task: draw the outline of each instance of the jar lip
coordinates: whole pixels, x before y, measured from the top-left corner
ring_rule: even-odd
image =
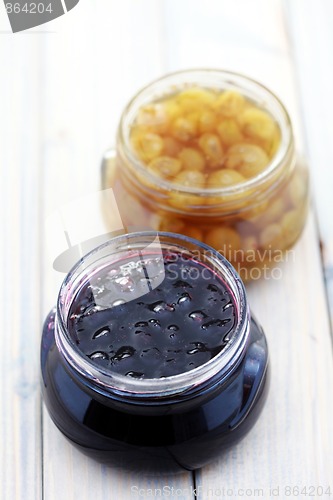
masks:
[[[206,382],[216,375],[229,373],[231,368],[242,354],[248,339],[249,331],[249,310],[244,286],[239,276],[229,261],[215,250],[207,245],[187,236],[174,233],[150,231],[140,232],[120,235],[97,247],[84,256],[71,270],[62,283],[58,297],[56,312],[56,322],[55,335],[58,348],[72,368],[77,371],[94,386],[107,393],[117,394],[131,399],[157,397],[164,397],[185,392],[196,386]],[[194,245],[207,254],[203,254],[220,270],[220,276],[230,289],[236,305],[237,315],[237,321],[230,342],[212,359],[192,370],[168,377],[156,379],[136,379],[107,370],[95,364],[77,348],[67,329],[67,319],[64,309],[64,300],[69,293],[72,301],[75,296],[75,291],[71,290],[71,285],[82,282],[82,275],[89,276],[85,271],[85,261],[92,259],[100,252],[111,246],[118,251],[128,249],[129,243],[132,239],[134,245],[136,239],[145,244],[157,237],[172,249],[182,249],[190,253],[190,248],[183,245]]]
[[[285,159],[292,155],[294,150],[293,133],[291,120],[288,112],[281,100],[268,88],[264,85],[256,80],[243,74],[227,70],[208,68],[192,68],[168,73],[152,81],[140,89],[136,94],[128,103],[121,116],[117,134],[117,141],[121,153],[125,154],[138,172],[157,188],[161,188],[186,194],[190,194],[208,197],[221,196],[226,197],[244,193],[265,183],[284,163]],[[266,98],[271,100],[276,105],[281,115],[281,121],[285,122],[283,128],[279,122],[278,123],[281,133],[281,141],[277,151],[265,169],[257,175],[241,183],[226,187],[212,188],[189,187],[175,184],[159,178],[149,171],[132,150],[129,139],[129,128],[125,120],[131,112],[137,100],[145,96],[145,94],[156,86],[173,79],[187,75],[191,76],[210,75],[216,77],[223,77],[223,82],[229,84],[237,83],[250,84],[258,91],[264,92]],[[167,85],[164,90],[171,89]]]

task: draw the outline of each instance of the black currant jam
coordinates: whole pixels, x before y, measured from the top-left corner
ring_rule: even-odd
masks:
[[[235,306],[231,293],[219,276],[205,265],[180,253],[164,252],[159,256],[152,254],[142,254],[133,259],[116,263],[101,270],[94,276],[95,285],[88,280],[75,297],[69,313],[68,330],[80,350],[94,362],[105,368],[123,375],[140,378],[158,378],[176,375],[196,368],[209,360],[221,351],[231,338],[235,323]],[[128,301],[118,299],[119,291]],[[138,298],[129,301],[132,292]]]
[[[266,340],[262,329],[250,315],[243,284],[230,264],[214,250],[190,238],[170,233],[134,233],[115,238],[84,257],[67,276],[60,291],[57,307],[46,319],[42,336],[41,357],[44,400],[52,418],[63,434],[85,453],[107,464],[133,470],[173,472],[200,468],[243,437],[256,421],[265,399],[268,355]]]

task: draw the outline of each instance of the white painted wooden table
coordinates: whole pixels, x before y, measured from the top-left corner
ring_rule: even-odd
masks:
[[[305,498],[331,498],[324,492],[329,486],[333,498],[333,364],[331,326],[333,315],[333,96],[333,2],[329,0],[158,0],[83,0],[70,13],[49,24],[21,34],[11,34],[4,10],[0,4],[0,169],[1,236],[0,255],[2,271],[1,303],[0,426],[0,500],[99,500],[159,497],[185,499],[196,498],[192,488],[196,487],[197,498]],[[103,152],[113,141],[120,113],[127,100],[144,84],[168,71],[190,67],[226,68],[247,74],[263,82],[279,95],[291,112],[299,148],[308,157],[312,178],[313,201],[305,231],[295,250],[295,260],[284,264],[282,279],[252,283],[248,288],[251,305],[265,328],[269,340],[272,370],[271,390],[262,416],[247,438],[221,459],[193,475],[185,473],[175,477],[137,476],[104,467],[86,458],[69,445],[52,423],[42,405],[39,384],[39,343],[43,318],[55,301],[61,276],[54,276],[45,255],[44,218],[54,208],[74,198],[98,189],[100,160]]]

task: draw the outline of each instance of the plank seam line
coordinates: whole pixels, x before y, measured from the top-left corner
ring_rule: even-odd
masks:
[[[39,169],[37,186],[38,184],[38,207],[39,211],[38,218],[39,229],[38,233],[39,243],[38,247],[39,257],[39,274],[38,278],[39,292],[39,318],[43,320],[42,315],[43,311],[42,302],[42,297],[44,297],[44,286],[42,269],[42,265],[44,257],[43,239],[44,237],[44,216],[43,218],[45,200],[43,187],[44,185],[44,173],[43,148],[44,142],[45,120],[43,103],[45,102],[45,84],[44,80],[45,70],[45,61],[47,58],[47,54],[46,45],[40,43],[39,50],[39,79],[40,83],[39,92],[39,120],[38,124],[39,128]],[[45,500],[45,486],[44,453],[44,428],[43,405],[43,399],[40,395],[40,427],[41,437],[40,441],[41,451],[41,496],[42,500]],[[38,365],[38,370],[40,370],[40,365]],[[38,344],[40,346],[40,340]]]
[[[292,65],[295,82],[299,91],[297,95],[298,111],[301,118],[301,123],[302,135],[304,139],[304,150],[307,161],[310,157],[310,153],[307,144],[309,144],[309,136],[307,131],[305,115],[300,96],[304,95],[299,73],[297,69],[297,57],[296,53],[297,51],[294,40],[294,35],[292,31],[290,18],[293,16],[292,9],[286,0],[283,0],[283,7],[284,22],[288,39],[288,43],[291,48],[291,52],[290,56],[293,63]],[[315,197],[311,197],[310,201],[313,207],[314,220],[315,224],[315,230],[317,237],[317,242],[319,249],[319,253],[320,257],[322,282],[324,290],[325,303],[330,331],[330,336],[332,355],[333,353],[333,326],[330,307],[330,303],[328,293],[328,283],[326,278],[326,274],[324,258],[320,243],[321,241],[320,227]],[[310,176],[310,197],[311,195],[311,174]],[[289,17],[287,13],[289,10]]]

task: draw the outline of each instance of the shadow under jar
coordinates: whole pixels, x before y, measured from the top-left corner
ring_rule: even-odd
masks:
[[[41,347],[42,387],[45,404],[55,424],[70,441],[86,454],[106,464],[132,470],[175,472],[200,468],[218,456],[244,436],[256,421],[264,403],[267,391],[268,355],[266,340],[262,329],[250,313],[243,284],[228,261],[213,249],[191,238],[170,233],[145,232],[119,236],[98,247],[82,259],[66,277],[60,291],[56,309],[49,314],[44,325]]]
[[[234,266],[244,281],[270,276],[273,269],[283,261],[287,251],[299,238],[305,222],[308,205],[308,171],[296,158],[293,131],[289,116],[281,101],[269,90],[259,83],[242,75],[225,71],[205,70],[184,71],[168,75],[147,86],[134,97],[123,112],[118,131],[116,153],[109,151],[104,157],[102,173],[104,189],[113,187],[122,218],[129,231],[144,227],[162,231],[172,231],[193,237],[219,250]]]

